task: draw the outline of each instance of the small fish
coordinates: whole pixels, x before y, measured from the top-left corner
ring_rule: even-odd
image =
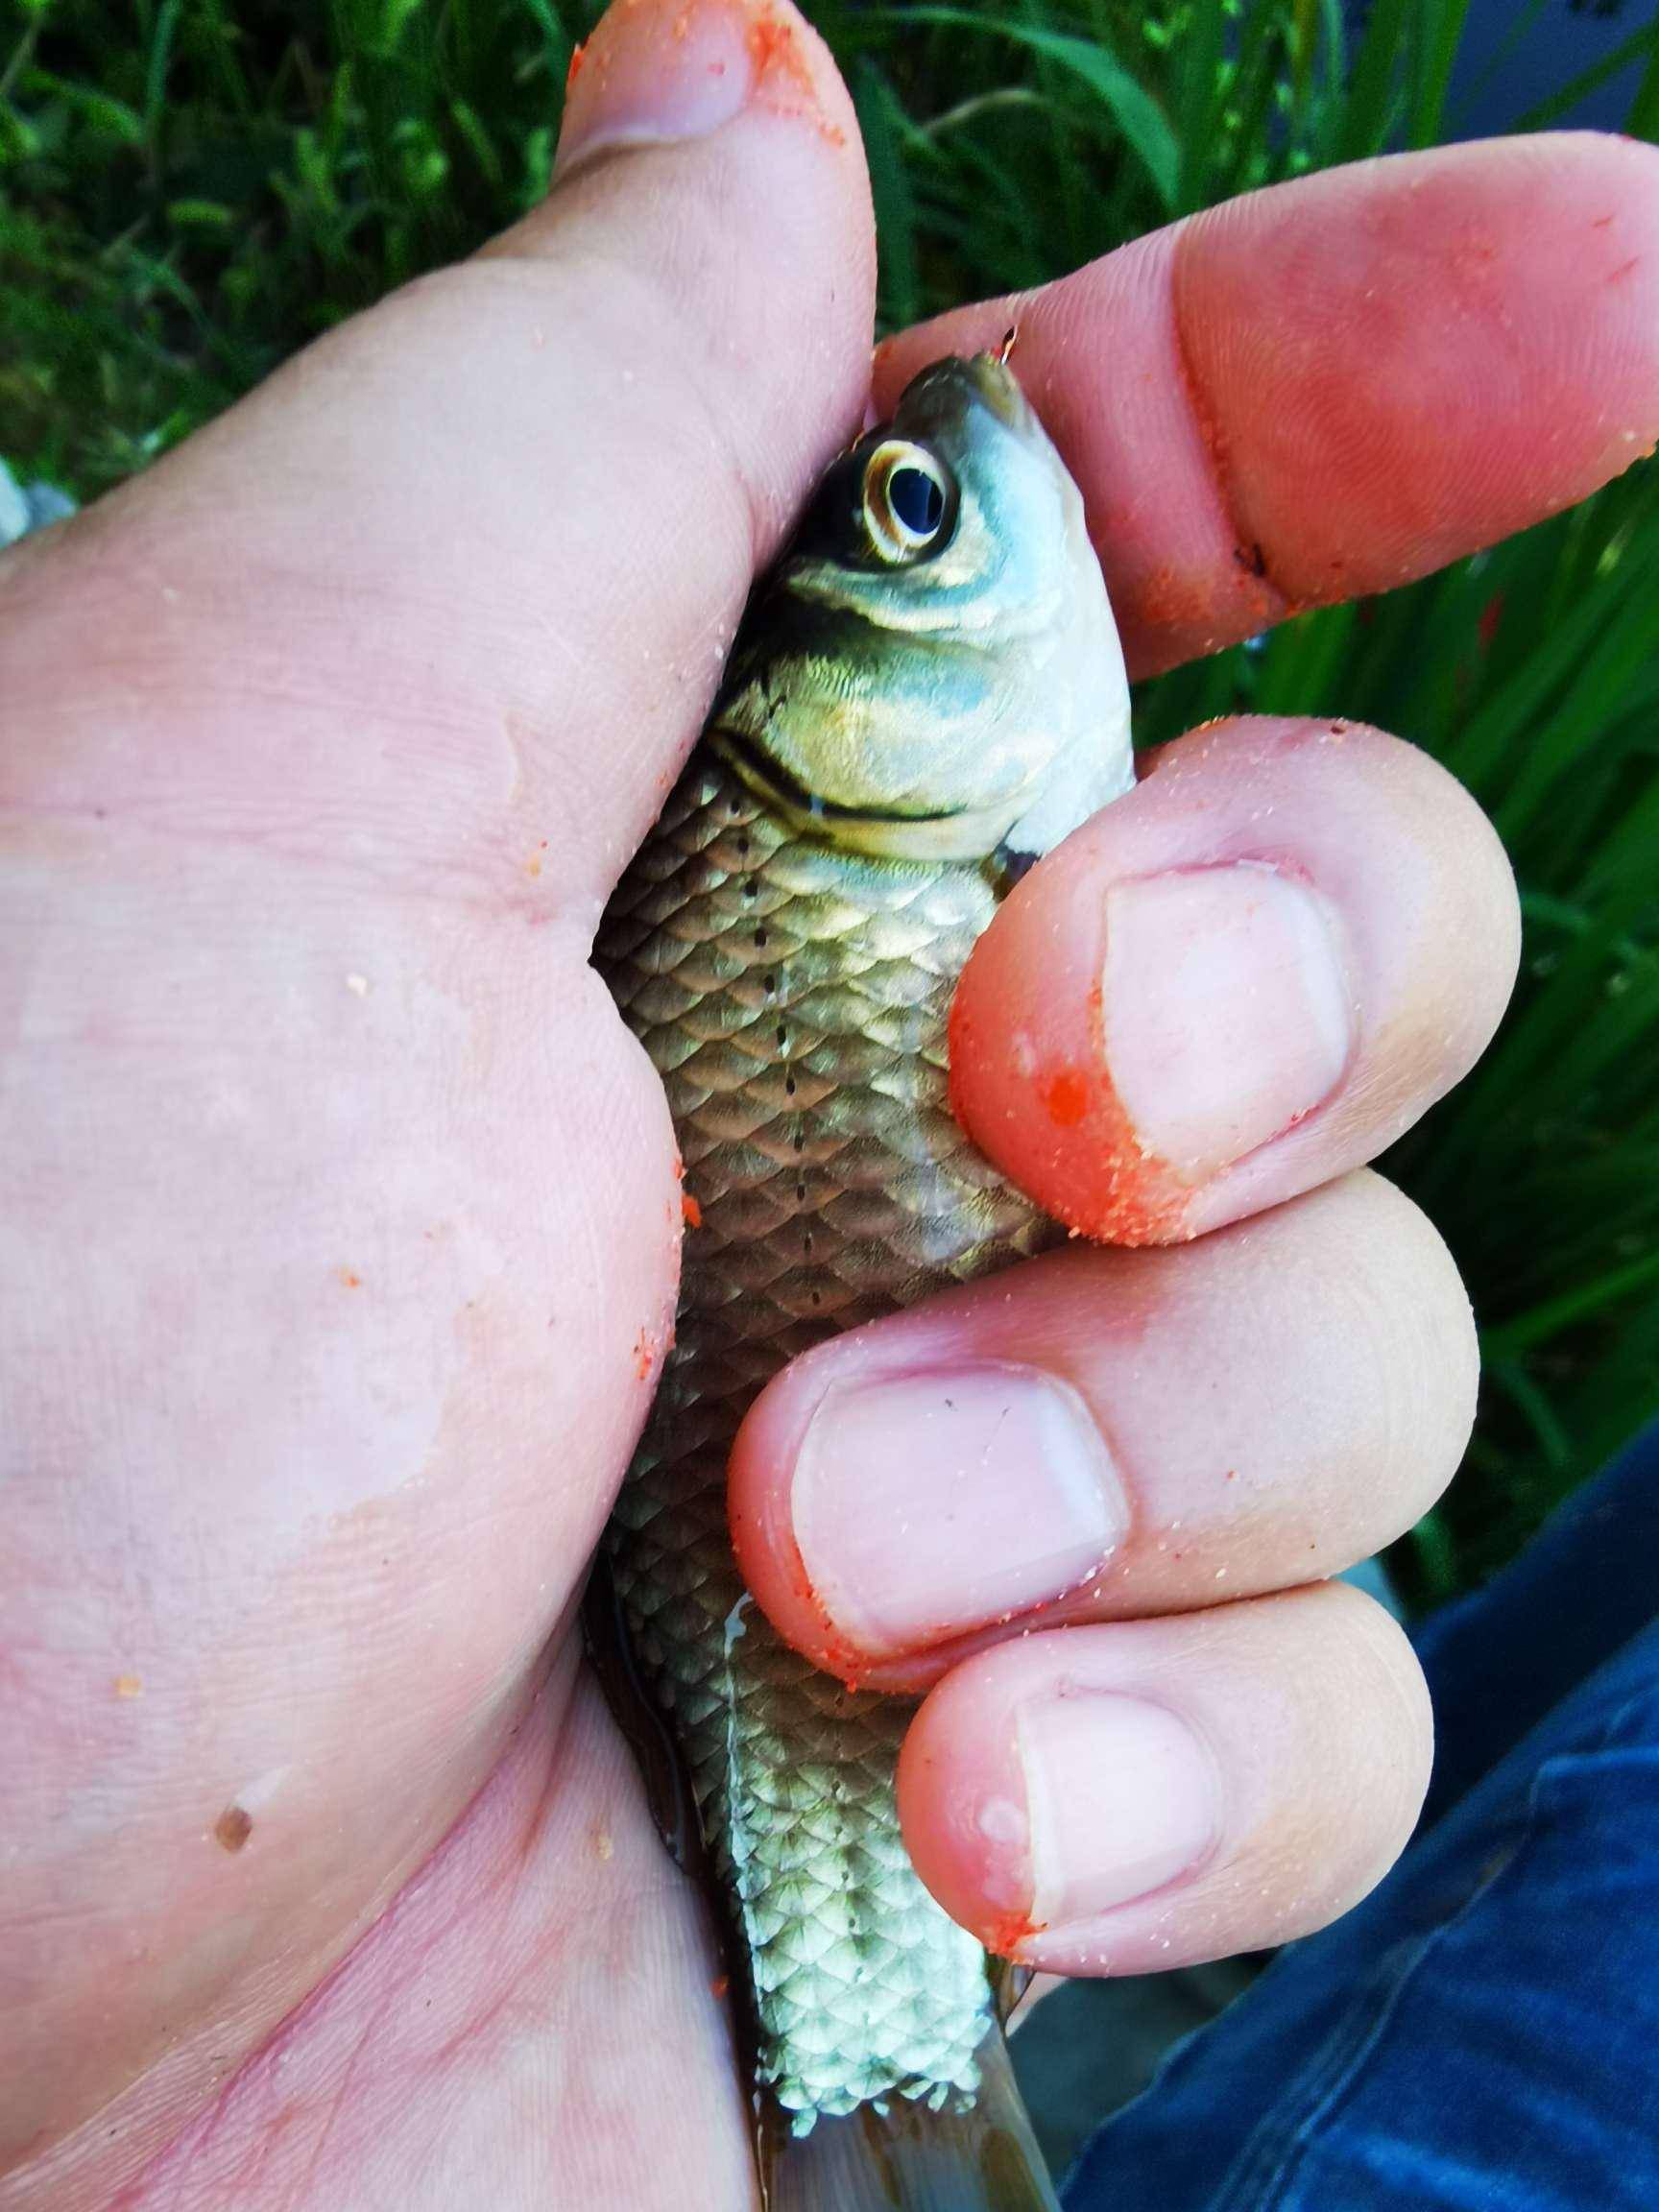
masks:
[[[731,1946],[752,2063],[757,2169],[768,2212],[1033,2212],[1056,2204],[1003,2049],[992,1962],[920,1886],[899,1834],[893,1770],[912,1705],[843,1687],[785,1647],[743,1588],[733,1562],[724,1498],[727,1455],[741,1416],[769,1377],[818,1340],[1043,1248],[1050,1227],[970,1145],[948,1108],[945,1031],[953,984],[974,943],[1021,869],[1132,782],[1127,689],[1116,628],[1076,489],[1000,354],[936,362],[908,386],[893,417],[832,465],[795,540],[753,598],[704,740],[606,914],[597,957],[626,1018],[662,1074],[701,1226],[687,1241],[676,1342],[607,1539],[611,1579],[634,1671],[668,1718]]]

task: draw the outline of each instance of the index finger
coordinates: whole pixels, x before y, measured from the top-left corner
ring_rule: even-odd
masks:
[[[1042,290],[963,308],[890,340],[878,358],[877,402],[883,407],[927,358],[994,346],[1016,325],[1018,373],[1080,483],[1133,676],[1143,677],[1254,634],[1292,613],[1405,583],[1575,502],[1625,469],[1659,438],[1659,149],[1584,132],[1502,139],[1367,161],[1254,193],[1146,237]]]

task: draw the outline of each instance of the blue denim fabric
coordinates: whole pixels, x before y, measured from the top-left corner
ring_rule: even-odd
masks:
[[[1064,2192],[1068,2212],[1659,2212],[1659,1426],[1558,1515],[1519,1562],[1484,1591],[1431,1620],[1418,1641],[1440,1718],[1437,1775],[1423,1827],[1391,1877],[1335,1927],[1288,1949],[1226,2014],[1177,2050],[1150,2089],[1091,2140]]]

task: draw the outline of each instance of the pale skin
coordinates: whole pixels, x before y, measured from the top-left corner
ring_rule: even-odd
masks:
[[[868,396],[874,246],[852,108],[823,49],[782,7],[639,3],[613,12],[574,89],[561,177],[547,204],[481,258],[413,287],[333,336],[140,481],[0,564],[6,797],[0,1105],[5,1516],[0,1550],[0,2206],[55,2209],[753,2204],[742,2108],[703,1909],[667,1861],[572,1629],[586,1565],[644,1414],[674,1293],[682,1204],[662,1095],[586,962],[596,913],[695,736],[747,589]],[[1442,772],[1392,737],[1309,721],[1199,733],[1038,875],[969,973],[977,1040],[954,1070],[964,1118],[1010,1174],[1107,1237],[1138,1233],[1100,1147],[1065,1140],[998,1043],[1040,1017],[1173,1134],[1186,1240],[1153,1252],[1081,1246],[821,1352],[768,1391],[740,1440],[733,1500],[757,1527],[788,1531],[795,1437],[836,1372],[988,1357],[1050,1366],[1110,1435],[1131,1519],[1109,1573],[1000,1629],[937,1589],[926,1646],[861,1651],[882,1680],[937,1684],[905,1757],[905,1834],[924,1878],[969,1926],[993,1933],[1032,1886],[1026,1854],[978,1822],[1011,1709],[1071,1678],[1112,1695],[1146,1684],[1203,1733],[1221,1791],[1214,1848],[1153,1897],[1025,1933],[1022,1955],[1059,1972],[1141,1968],[1267,1944],[1328,1921],[1382,1875],[1410,1832],[1431,1749],[1416,1664],[1384,1614],[1326,1577],[1403,1531],[1451,1478],[1472,1419],[1476,1358],[1466,1301],[1435,1232],[1365,1164],[1464,1072],[1499,1021],[1517,957],[1514,894],[1493,834]],[[1297,602],[1381,588],[1587,493],[1659,430],[1659,161],[1646,148],[1575,138],[1481,148],[1320,180],[1145,243],[1020,305],[1020,369],[1082,483],[1133,668],[1142,674],[1244,635]],[[1128,982],[1097,1005],[1099,914],[1122,882],[1229,862],[1261,811],[1346,946],[1350,1035],[1284,1038],[1298,1081],[1327,1052],[1318,1106],[1220,1163]],[[999,340],[1010,309],[996,301],[885,350],[878,401],[927,352]],[[760,1601],[809,1649],[780,1535],[745,1551]],[[1268,1049],[1252,1072],[1267,1101],[1297,1089]]]

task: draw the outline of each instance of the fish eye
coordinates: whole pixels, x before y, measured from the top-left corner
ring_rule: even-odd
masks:
[[[863,515],[872,547],[882,561],[900,565],[936,549],[948,533],[953,489],[941,464],[926,448],[903,440],[888,440],[877,447],[866,464],[863,484]]]
[[[905,531],[920,539],[931,538],[943,517],[944,498],[943,489],[929,472],[907,463],[894,469],[887,480],[886,490],[888,502],[896,519]]]

